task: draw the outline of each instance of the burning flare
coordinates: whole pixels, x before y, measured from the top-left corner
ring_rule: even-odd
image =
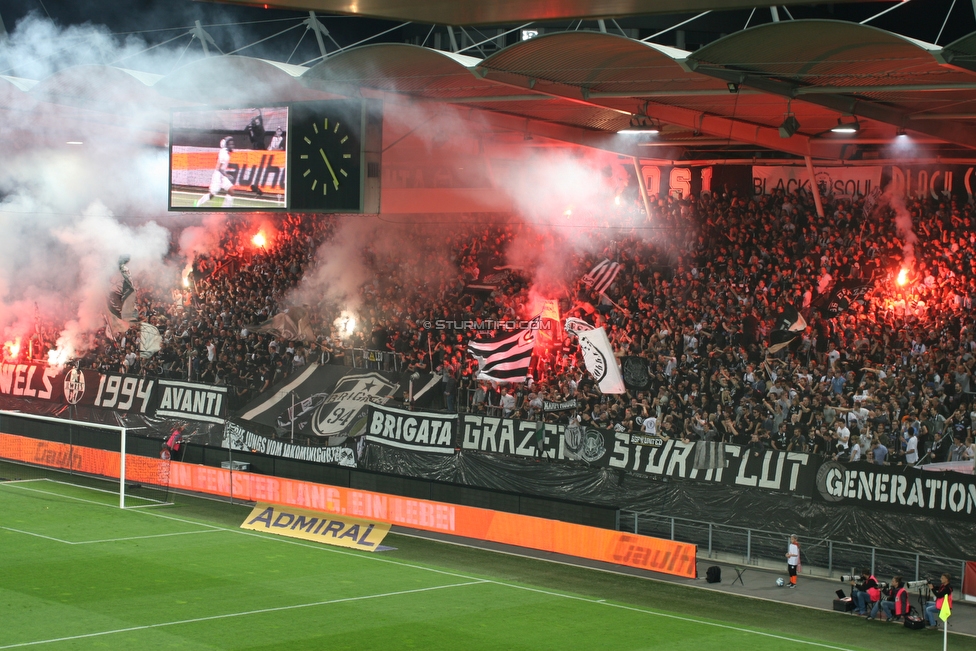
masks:
[[[899,272],[897,276],[896,282],[898,286],[905,286],[908,282],[908,274],[909,272],[907,268],[902,268]]]
[[[14,341],[6,341],[3,345],[3,358],[13,360],[19,356],[21,349],[21,338],[17,337]]]
[[[338,318],[333,323],[340,337],[344,338],[350,336],[354,332],[356,325],[356,320],[354,315],[350,312],[343,310]]]
[[[263,231],[259,231],[252,239],[252,243],[259,248],[265,248],[267,244],[267,241]]]

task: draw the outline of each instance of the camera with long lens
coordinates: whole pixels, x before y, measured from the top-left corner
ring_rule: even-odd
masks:
[[[926,579],[922,580],[914,581],[909,581],[905,583],[905,589],[910,590],[922,589],[927,588],[929,584],[936,584],[931,580]]]
[[[848,575],[840,575],[840,582],[844,583],[848,583],[852,581],[856,581],[860,579],[860,576]]]

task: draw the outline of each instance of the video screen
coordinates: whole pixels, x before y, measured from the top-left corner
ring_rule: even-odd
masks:
[[[169,206],[170,210],[239,211],[286,209],[286,150],[288,139],[288,107],[172,111],[170,141],[170,193]]]

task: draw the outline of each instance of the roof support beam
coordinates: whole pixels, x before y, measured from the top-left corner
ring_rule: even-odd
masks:
[[[709,96],[727,96],[731,92],[726,88],[719,89],[661,90],[615,91],[590,91],[586,93],[586,97],[593,99],[634,98],[663,97],[686,97]],[[741,88],[738,92],[741,95],[756,95],[763,94],[758,91]]]
[[[825,94],[807,93],[802,95],[803,101],[825,107],[841,113],[865,118],[903,128],[907,125],[909,118],[907,113],[860,97],[844,94]],[[688,59],[695,71],[729,82],[737,83],[757,89],[763,92],[788,98],[797,97],[799,87],[794,83],[767,78],[757,75],[708,65],[698,64],[692,59]],[[976,129],[955,123],[942,123],[934,121],[923,125],[916,123],[912,126],[913,130],[942,140],[948,143],[953,143],[976,149]],[[851,93],[860,92],[858,88],[850,88],[845,91]]]
[[[946,84],[916,84],[864,86],[798,86],[793,92],[794,96],[822,94],[855,94],[862,95],[872,93],[921,92],[944,92],[976,90],[976,83],[950,83]]]
[[[442,101],[379,90],[364,88],[348,95],[380,99],[386,104],[410,103],[440,106],[444,116],[459,117],[478,126],[490,126],[505,130],[574,145],[583,146],[632,157],[638,155],[637,142],[615,134],[512,115],[477,107],[459,107],[453,110],[444,106]],[[544,99],[553,100],[544,95]]]
[[[808,137],[799,134],[787,139],[781,138],[777,129],[689,109],[652,102],[647,113],[663,122],[691,129],[696,132],[733,141],[756,145],[776,151],[781,151],[801,156],[810,155],[810,145]],[[554,97],[599,108],[617,111],[623,114],[633,114],[633,109],[622,108],[614,103],[595,101],[593,95],[576,86],[555,83],[537,84],[531,90]],[[494,82],[529,91],[528,78],[513,73],[499,72],[480,66],[477,74]],[[637,96],[635,101],[644,96]]]

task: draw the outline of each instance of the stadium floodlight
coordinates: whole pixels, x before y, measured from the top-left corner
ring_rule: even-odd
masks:
[[[622,134],[656,134],[660,133],[661,129],[660,123],[644,114],[639,113],[631,116],[629,126],[616,132]]]
[[[739,87],[741,86],[737,83],[732,82],[728,82],[727,87],[729,92],[734,94],[739,92]]]
[[[844,121],[843,119],[838,119],[838,123],[836,127],[831,128],[831,132],[849,134],[857,133],[860,129],[860,125],[856,118],[853,118],[848,121]]]

